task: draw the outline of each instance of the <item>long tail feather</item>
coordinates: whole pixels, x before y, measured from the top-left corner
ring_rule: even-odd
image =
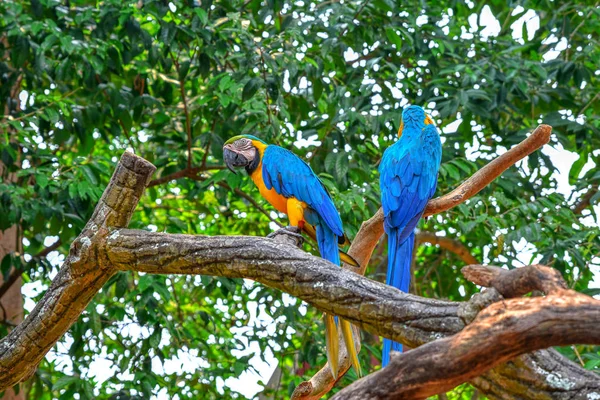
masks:
[[[337,379],[338,373],[339,347],[338,336],[334,316],[326,313],[324,317],[325,321],[326,342],[327,354],[327,359],[334,379]]]
[[[360,268],[360,264],[353,258],[348,254],[340,250],[339,253],[339,254],[341,261],[356,268]]]
[[[352,332],[352,327],[351,323],[347,321],[340,318],[340,325],[345,344],[351,361],[359,379],[362,375],[361,369],[355,345]]]
[[[315,226],[315,233],[321,256],[335,264],[340,266],[340,254],[344,254],[338,251],[338,237],[324,224],[319,224]],[[339,344],[336,326],[335,319],[332,315],[326,314],[325,317],[327,357],[333,375],[337,380],[339,355]],[[347,321],[340,319],[340,326],[347,349],[353,365],[359,377],[361,372],[355,345],[353,340],[351,324]]]
[[[354,258],[343,251],[339,249],[339,256],[342,262],[357,268],[361,268],[359,264]],[[319,243],[317,240],[317,235],[315,227],[310,224],[305,223],[302,229],[304,233],[316,242]],[[343,240],[343,242],[338,244],[339,247],[345,246],[350,244],[349,240],[344,235],[341,239],[340,237],[339,240]]]
[[[386,283],[399,289],[404,292],[408,292],[410,284],[411,274],[411,265],[414,242],[414,233],[411,233],[402,243],[398,243],[400,232],[393,230],[388,233],[388,266]],[[403,348],[401,344],[385,338],[383,342],[382,365],[384,367],[390,362],[390,350],[401,352]]]

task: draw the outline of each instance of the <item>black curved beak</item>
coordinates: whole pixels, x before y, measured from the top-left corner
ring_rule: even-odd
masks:
[[[230,149],[228,144],[223,149],[223,156],[225,164],[229,170],[236,174],[234,168],[246,167],[250,163],[248,159],[242,155]]]

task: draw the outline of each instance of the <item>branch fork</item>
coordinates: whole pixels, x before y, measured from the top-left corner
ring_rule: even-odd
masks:
[[[248,278],[296,296],[324,312],[336,314],[369,332],[401,342],[415,349],[392,358],[391,366],[361,379],[339,393],[335,398],[423,398],[469,380],[484,392],[497,397],[507,395],[496,390],[516,390],[506,383],[527,377],[530,390],[537,390],[537,398],[576,398],[600,391],[600,384],[595,374],[584,370],[551,351],[542,350],[505,363],[521,354],[554,345],[578,343],[600,343],[600,302],[569,290],[551,268],[536,266],[510,271],[481,266],[472,266],[464,271],[476,283],[492,287],[487,292],[498,292],[496,297],[482,294],[480,304],[469,313],[457,303],[423,298],[401,292],[389,286],[361,277],[376,245],[383,233],[381,210],[362,225],[348,253],[362,266],[356,271],[348,271],[298,249],[288,236],[275,238],[176,235],[125,229],[155,169],[148,161],[125,152],[89,223],[72,245],[68,256],[48,291],[25,320],[0,341],[0,392],[30,376],[46,353],[69,328],[108,279],[117,271],[135,271],[164,274],[203,274],[216,276]],[[542,125],[526,140],[486,166],[448,195],[431,201],[427,209],[429,215],[449,209],[478,192],[507,168],[548,141],[551,127]],[[334,378],[326,367],[299,387],[292,398],[320,398],[350,366],[347,356],[341,363],[341,374]],[[569,380],[569,389],[556,389],[545,379],[549,372]],[[546,297],[520,298],[524,290],[542,290]]]

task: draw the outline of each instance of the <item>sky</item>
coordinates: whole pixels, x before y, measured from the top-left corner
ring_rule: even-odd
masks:
[[[263,389],[259,381],[267,382],[277,367],[277,360],[270,350],[265,355],[266,363],[257,355],[260,350],[257,342],[252,342],[244,351],[232,352],[234,356],[243,356],[254,353],[251,363],[258,372],[245,372],[237,379],[230,378],[216,383],[221,387],[226,385],[251,399]],[[574,187],[568,182],[568,174],[573,162],[579,158],[577,154],[566,151],[560,144],[546,145],[542,150],[552,161],[557,169],[555,176],[558,183],[556,190],[568,198],[574,193]],[[198,356],[198,351],[194,349],[182,349],[176,358],[168,360],[163,365],[157,359],[152,365],[153,371],[158,374],[191,372],[208,364]],[[533,10],[525,10],[519,6],[514,10],[513,15],[522,14],[520,18],[511,25],[514,40],[521,43],[532,38],[540,23],[539,18]],[[480,15],[474,14],[469,18],[470,30],[462,32],[464,37],[468,37],[482,28],[481,35],[489,37],[497,36],[500,30],[500,23],[494,16],[488,6],[484,6]],[[244,329],[264,329],[267,334],[274,331],[276,324],[266,313],[260,311],[256,302],[252,302],[248,306],[251,315],[248,326],[235,332],[240,340],[247,343],[247,338],[241,334]],[[88,374],[101,382],[114,375],[116,369],[107,358],[104,351],[90,364]],[[72,372],[69,357],[62,355],[67,353],[72,340],[67,334],[65,342],[60,343],[45,357],[51,361],[55,361],[61,365],[66,373]],[[24,283],[22,290],[25,297],[25,309],[31,311],[35,304],[31,299],[47,289],[41,282]],[[521,249],[519,260],[524,266],[533,262],[534,247],[523,239],[516,246]],[[132,322],[124,328],[123,335],[137,337],[150,335],[147,329]],[[560,42],[555,38],[548,38],[548,43],[559,42],[557,46],[544,55],[544,60],[549,61],[557,57],[567,46],[566,39]],[[296,147],[319,146],[316,137],[304,139],[299,132]],[[64,256],[52,251],[47,258],[55,268],[53,275],[64,260]],[[595,278],[590,287],[600,287],[600,260],[595,260],[596,265],[591,265]],[[442,137],[455,131],[462,122],[459,114],[456,120],[446,126],[442,133]],[[350,49],[345,54],[346,60],[351,61],[359,57],[357,53]],[[469,156],[472,160],[478,158],[478,149],[476,144],[469,152]],[[395,94],[402,101],[398,103],[402,106],[407,104],[400,90],[396,89]],[[156,399],[169,399],[165,390],[156,394]],[[47,247],[59,238],[49,236],[44,243]],[[581,174],[596,166],[591,160],[584,168]],[[590,225],[595,224],[591,214],[583,222]],[[163,331],[163,345],[168,344],[168,333]],[[600,216],[600,204],[593,208],[596,216]],[[121,379],[133,379],[132,375],[126,373],[121,375]],[[526,27],[527,38],[522,37],[523,23]],[[290,296],[284,295],[285,301],[293,302]],[[422,17],[421,24],[427,23],[427,17]],[[306,312],[303,305],[299,311],[301,313]],[[374,105],[378,102],[377,96],[374,96]],[[294,126],[289,126],[290,131],[294,133]],[[271,227],[274,231],[277,227],[273,223]],[[527,166],[522,160],[522,166]]]

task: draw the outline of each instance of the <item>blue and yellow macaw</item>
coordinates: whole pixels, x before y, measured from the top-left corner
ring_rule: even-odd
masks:
[[[336,265],[340,265],[340,258],[346,263],[357,266],[353,259],[339,250],[338,246],[346,242],[340,216],[328,192],[310,166],[290,151],[275,145],[268,145],[253,135],[241,135],[230,138],[223,147],[225,164],[233,173],[235,168],[244,167],[258,188],[261,195],[276,209],[288,215],[290,227],[284,228],[293,234],[303,231],[316,240],[321,256]],[[327,359],[334,378],[338,378],[338,368],[339,346],[335,319],[333,315],[325,314]],[[348,352],[356,372],[360,377],[360,368],[352,334],[351,324],[347,321],[340,319],[339,323]]]
[[[410,106],[404,109],[398,134],[399,140],[385,151],[379,167],[381,196],[384,218],[384,229],[388,236],[388,265],[386,283],[408,293],[411,276],[411,264],[414,241],[414,230],[429,200],[435,193],[442,152],[439,134],[432,120],[420,106]],[[384,338],[382,361],[383,368],[389,363],[391,350],[402,351],[402,344]]]

